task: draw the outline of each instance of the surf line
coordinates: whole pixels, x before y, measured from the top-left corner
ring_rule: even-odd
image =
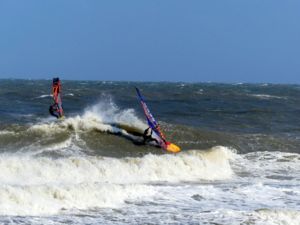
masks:
[[[171,152],[176,153],[181,151],[181,148],[175,144],[171,143],[172,142],[167,141],[165,136],[161,130],[159,125],[150,111],[145,101],[145,100],[140,91],[137,87],[135,87],[138,97],[139,100],[143,109],[149,128],[146,129],[143,136],[145,141],[145,139],[149,139],[150,141],[155,140],[156,140],[160,147],[169,152]],[[156,139],[152,138],[152,130],[156,136]],[[149,129],[151,129],[151,131],[149,134]]]

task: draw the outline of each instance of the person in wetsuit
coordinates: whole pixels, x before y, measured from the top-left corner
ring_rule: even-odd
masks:
[[[49,112],[50,114],[58,119],[61,118],[63,118],[63,111],[61,103],[60,95],[61,89],[60,85],[60,81],[58,77],[54,78],[53,77],[52,86],[52,92],[53,96],[54,104],[52,104],[49,108]]]
[[[149,127],[144,131],[143,136],[143,144],[146,144],[152,141],[155,141],[158,146],[159,144],[158,140],[152,137],[153,130]]]
[[[60,116],[57,103],[55,103],[49,107],[49,113],[53,116],[57,118],[57,119],[61,117]]]

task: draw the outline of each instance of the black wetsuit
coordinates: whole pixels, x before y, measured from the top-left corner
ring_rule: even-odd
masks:
[[[143,144],[146,144],[152,141],[155,141],[158,146],[159,144],[159,143],[156,139],[152,137],[152,132],[153,132],[151,128],[149,127],[144,131],[143,136]],[[150,134],[148,134],[149,129],[151,129]]]
[[[58,107],[56,103],[52,105],[49,107],[49,113],[53,116],[57,118],[61,117],[60,116],[57,109]]]

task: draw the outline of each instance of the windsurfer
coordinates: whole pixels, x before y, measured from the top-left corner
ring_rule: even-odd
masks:
[[[54,103],[49,107],[49,113],[53,116],[59,119],[64,117],[64,115],[62,107],[61,96],[60,97],[61,91],[61,84],[59,78],[57,77],[58,78],[53,78],[52,87],[52,91],[53,99]]]
[[[152,137],[152,133],[153,133],[152,129],[149,127],[146,129],[145,130],[143,134],[143,144],[146,144],[152,141],[155,141],[158,146],[159,144],[158,140]]]

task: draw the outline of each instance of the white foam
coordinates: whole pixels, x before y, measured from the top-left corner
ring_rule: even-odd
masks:
[[[286,99],[286,97],[277,96],[265,94],[250,94],[252,95],[248,95],[254,97],[261,99]]]
[[[287,179],[289,180],[295,178],[295,179],[300,177],[300,154],[294,153],[288,153],[275,151],[273,152],[256,152],[248,153],[244,155],[234,155],[235,159],[236,159],[232,165],[237,174],[241,173],[243,177],[247,173],[246,180],[249,175],[253,179],[258,178],[256,179],[261,179],[263,177],[270,179],[276,179],[279,175],[281,181]]]
[[[4,130],[1,130],[0,133],[0,135],[14,135],[15,133],[16,132]]]
[[[151,186],[139,185],[123,185],[91,183],[80,183],[82,184],[70,185],[53,185],[53,184],[29,186],[14,186],[0,185],[0,215],[17,215],[21,216],[30,215],[48,215],[69,212],[73,210],[84,210],[107,207],[113,208],[122,206],[126,200],[135,200],[144,199],[145,197],[153,195],[155,192]]]
[[[55,152],[65,156],[75,156],[84,155],[84,152],[86,152],[90,150],[85,148],[83,153],[83,149],[74,144],[76,140],[77,144],[79,142],[83,143],[84,147],[86,145],[83,140],[78,137],[78,135],[71,135],[69,138],[61,142],[56,143],[52,143],[48,145],[43,145],[43,147],[40,146],[39,143],[34,143],[28,146],[23,147],[17,152],[19,155],[26,154],[26,156],[38,156],[39,154],[43,154],[47,152]]]
[[[127,109],[123,110],[119,109],[115,103],[110,99],[106,99],[105,101],[102,101],[97,104],[87,108],[85,111],[84,115],[82,117],[89,120],[90,119],[99,121],[106,124],[116,123],[120,123],[139,128],[144,129],[147,125],[138,118],[135,114],[135,113],[133,109]]]
[[[142,131],[148,126],[138,118],[135,114],[134,109],[129,109],[121,110],[115,105],[111,99],[106,99],[108,100],[101,101],[97,104],[87,108],[83,114],[72,117],[67,118],[62,121],[57,122],[57,121],[50,118],[50,117],[38,124],[32,126],[27,130],[42,132],[51,135],[55,132],[61,132],[70,129],[72,129],[76,132],[94,130],[103,131],[101,132],[122,133],[127,136],[126,131],[113,125],[116,124],[120,124],[137,129]]]
[[[195,94],[203,95],[204,91],[203,89],[200,89],[196,91]]]
[[[264,87],[266,86],[270,86],[269,85],[268,83],[264,83],[260,85]]]
[[[243,85],[245,83],[239,82],[237,83],[235,83],[231,84],[236,86],[239,85]]]
[[[37,97],[34,98],[46,98],[54,96],[51,94],[43,94],[45,95],[41,95]]]
[[[255,219],[255,224],[260,225],[300,225],[300,211],[285,209],[260,209],[253,213],[254,221]]]
[[[216,147],[208,151],[190,151],[177,154],[154,155],[150,154],[140,158],[129,157],[120,159],[105,157],[93,157],[81,156],[53,159],[45,157],[34,157],[26,155],[0,155],[0,215],[45,215],[62,213],[63,209],[70,210],[78,209],[83,210],[87,210],[99,207],[121,207],[125,201],[130,200],[137,201],[148,196],[152,196],[156,191],[155,186],[149,185],[154,182],[165,183],[173,182],[190,181],[200,183],[204,180],[221,180],[231,178],[232,172],[229,163],[230,158],[233,153],[225,147]]]
[[[233,174],[229,162],[232,153],[226,147],[216,147],[208,151],[189,151],[174,155],[167,154],[163,155],[156,155],[148,154],[141,158],[135,158],[129,157],[120,159],[105,157],[80,157],[82,156],[54,159],[43,157],[32,157],[20,155],[0,155],[0,184],[19,185],[41,185],[47,183],[62,183],[67,184],[72,183],[95,182],[104,182],[122,184],[131,183],[168,182],[193,181],[194,182],[201,182],[201,180],[221,180],[230,178]]]

